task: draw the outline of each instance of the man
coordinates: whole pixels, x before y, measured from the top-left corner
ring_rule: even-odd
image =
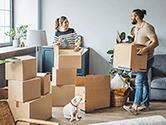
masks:
[[[132,20],[132,24],[135,25],[136,23],[136,27],[132,30],[132,32],[134,36],[134,42],[131,44],[141,44],[145,45],[145,47],[141,49],[138,48],[138,51],[139,50],[137,54],[144,54],[147,52],[148,52],[147,71],[147,72],[137,72],[137,74],[135,80],[136,89],[134,102],[132,106],[125,106],[124,104],[123,108],[127,111],[133,114],[133,115],[137,115],[138,113],[138,111],[145,110],[149,110],[149,88],[147,80],[147,76],[148,71],[152,65],[154,60],[153,56],[154,50],[154,48],[158,46],[159,45],[157,37],[153,26],[144,21],[143,20],[145,14],[146,16],[146,10],[145,10],[136,9],[132,11],[131,20]],[[142,105],[140,105],[141,103],[142,100]]]

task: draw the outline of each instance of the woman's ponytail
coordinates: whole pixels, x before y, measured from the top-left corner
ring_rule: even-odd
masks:
[[[58,30],[59,28],[59,24],[60,26],[59,22],[59,18],[58,17],[55,21],[55,30]]]

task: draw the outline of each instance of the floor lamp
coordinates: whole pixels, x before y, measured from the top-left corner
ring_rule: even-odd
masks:
[[[46,35],[46,31],[44,30],[28,30],[27,33],[27,39],[25,43],[25,46],[34,46],[32,47],[36,46],[36,56],[38,65],[37,70],[38,68],[38,72],[42,72],[42,46],[47,46],[48,44]],[[38,49],[39,47],[39,51],[37,51]]]

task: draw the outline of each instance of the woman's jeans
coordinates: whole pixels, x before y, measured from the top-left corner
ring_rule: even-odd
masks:
[[[147,72],[137,72],[137,74],[135,80],[136,90],[135,95],[134,104],[140,106],[141,101],[142,101],[142,105],[147,106],[149,106],[149,89],[147,77],[149,69],[150,69],[154,61],[154,57],[152,58],[149,60],[148,59],[147,66]]]

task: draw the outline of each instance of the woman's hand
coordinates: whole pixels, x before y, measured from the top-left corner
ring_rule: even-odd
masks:
[[[77,43],[77,47],[74,48],[74,51],[77,52],[78,51],[81,44],[81,41],[78,41]]]
[[[57,43],[53,43],[56,45],[60,45],[61,41],[62,43],[62,39],[61,37]]]
[[[79,46],[78,46],[74,48],[74,50],[76,53],[79,49]]]

